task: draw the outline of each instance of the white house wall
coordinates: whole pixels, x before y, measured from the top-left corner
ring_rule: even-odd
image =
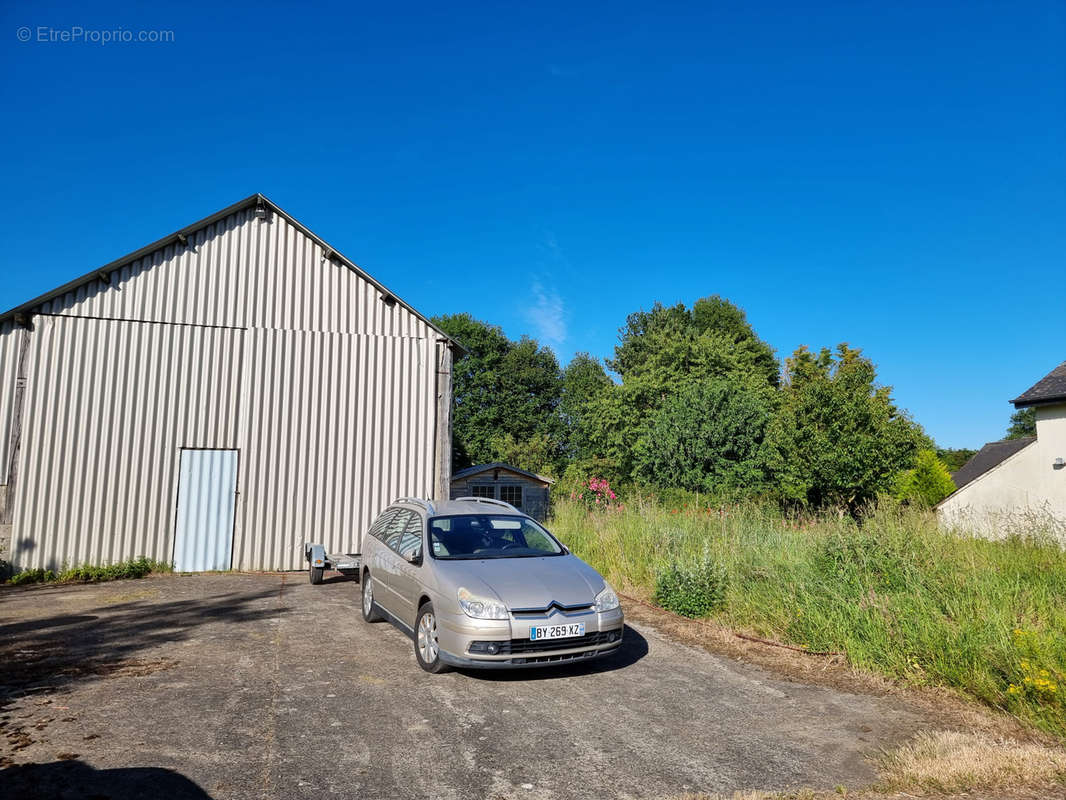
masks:
[[[938,513],[943,523],[950,527],[998,539],[1014,532],[1046,530],[1066,542],[1066,468],[1054,468],[1056,458],[1066,459],[1066,404],[1037,408],[1037,440],[962,488],[939,506]]]

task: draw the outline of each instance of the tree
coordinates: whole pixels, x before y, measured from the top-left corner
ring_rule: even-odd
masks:
[[[716,295],[696,301],[691,310],[681,303],[668,307],[656,302],[650,311],[638,311],[628,316],[613,357],[606,365],[621,378],[621,385],[603,385],[593,396],[582,419],[579,451],[584,462],[595,464],[599,472],[617,481],[635,478],[636,443],[646,436],[657,412],[694,386],[719,378],[754,390],[775,388],[779,380],[779,366],[772,349],[755,335],[742,309]],[[649,473],[646,464],[642,474],[654,483],[665,485]]]
[[[1016,439],[1036,436],[1036,411],[1035,407],[1027,407],[1015,411],[1011,416],[1006,438],[1009,439]]]
[[[769,466],[773,477],[786,499],[813,507],[837,506],[857,515],[863,505],[891,488],[895,474],[914,465],[919,449],[932,445],[919,426],[893,404],[890,387],[876,385],[876,367],[856,349],[840,344],[834,353],[826,347],[816,354],[801,346],[786,363],[786,376],[778,411],[769,425],[767,436]]]
[[[583,461],[591,457],[590,430],[593,414],[591,407],[598,396],[610,390],[614,386],[600,362],[587,353],[577,353],[562,373],[559,411],[564,428],[566,456],[572,460]]]
[[[534,471],[544,471],[560,464],[562,428],[557,409],[560,399],[561,381],[558,363],[550,350],[526,336],[516,342],[509,340],[500,328],[480,321],[465,313],[433,318],[435,324],[462,344],[469,351],[453,364],[454,410],[453,414],[454,468],[509,458],[522,459],[515,466]]]
[[[693,307],[692,316],[695,327],[702,334],[713,333],[724,336],[736,346],[744,349],[747,353],[747,360],[754,374],[764,377],[771,386],[778,387],[780,379],[780,365],[772,348],[758,337],[746,317],[746,313],[740,308],[717,294],[697,301]]]
[[[644,389],[643,403],[656,408],[667,395],[680,391],[685,383],[718,377],[741,378],[776,386],[779,380],[779,366],[771,348],[756,336],[742,309],[717,296],[697,300],[691,312],[683,303],[668,308],[656,302],[651,311],[639,311],[629,315],[609,367],[620,375],[623,382]]]
[[[607,478],[614,483],[629,480],[633,477],[634,447],[642,427],[644,418],[629,387],[612,385],[609,389],[594,396],[588,404],[585,424],[588,446],[585,457],[578,463],[579,472]]]
[[[947,468],[933,450],[924,449],[918,452],[916,467],[899,473],[896,479],[893,494],[899,500],[931,508],[955,491],[956,487]]]
[[[709,493],[740,489],[750,491],[762,487],[766,476],[763,439],[773,404],[773,389],[757,390],[742,383],[719,378],[692,384],[681,393],[673,397],[653,416],[646,432],[637,443],[635,465],[637,475],[653,484]]]
[[[954,472],[958,470],[976,454],[976,450],[965,448],[941,448],[936,451],[937,456],[950,472]]]

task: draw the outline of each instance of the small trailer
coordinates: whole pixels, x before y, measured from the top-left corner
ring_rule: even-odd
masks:
[[[305,558],[309,565],[309,576],[311,584],[318,585],[322,583],[325,570],[334,569],[349,577],[354,577],[358,579],[361,565],[361,553],[328,554],[322,544],[312,543],[304,543]]]

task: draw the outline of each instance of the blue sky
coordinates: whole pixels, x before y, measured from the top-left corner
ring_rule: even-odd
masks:
[[[846,341],[865,350],[902,405],[944,446],[975,446],[1002,435],[1012,408],[1005,403],[1066,358],[1066,9],[1060,0],[1020,3],[794,3],[604,4],[532,3],[509,9],[448,4],[298,6],[263,2],[228,9],[219,4],[3,4],[0,32],[4,251],[0,306],[10,307],[259,190],[427,314],[468,311],[517,337],[526,332],[553,347],[564,364],[579,349],[608,357],[628,312],[719,293],[744,307],[757,330],[780,354]],[[41,41],[78,26],[86,31],[173,31],[169,43]]]

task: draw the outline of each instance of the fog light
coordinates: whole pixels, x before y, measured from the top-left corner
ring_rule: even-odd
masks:
[[[607,634],[607,641],[610,643],[616,641],[618,637],[617,632],[612,631]]]
[[[488,644],[486,648],[487,652],[491,655],[495,655],[499,653],[500,648],[498,643],[493,642]]]

